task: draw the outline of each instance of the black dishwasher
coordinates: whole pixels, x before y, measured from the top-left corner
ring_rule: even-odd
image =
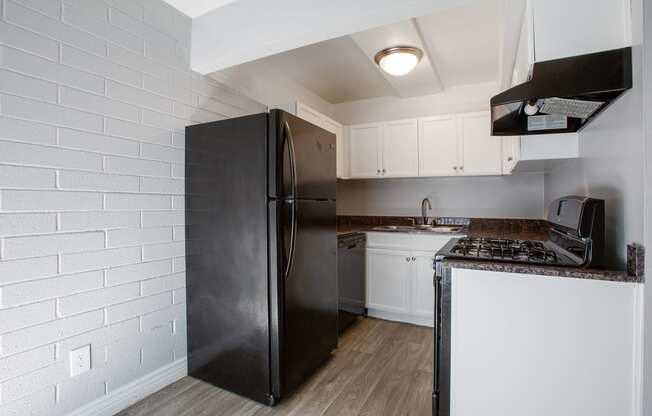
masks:
[[[354,322],[358,316],[366,316],[365,297],[365,252],[366,238],[364,233],[354,233],[338,236],[338,282],[339,304],[339,329],[340,333]]]

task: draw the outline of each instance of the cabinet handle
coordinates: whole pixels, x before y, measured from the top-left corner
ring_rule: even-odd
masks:
[[[406,257],[406,262],[409,262],[410,261],[410,257]]]
[[[462,166],[460,166],[460,170],[464,170],[464,167]]]
[[[454,170],[458,170],[458,167],[456,166],[453,167]]]
[[[412,257],[411,259],[412,261],[416,261],[416,257]]]
[[[507,160],[509,162],[513,161],[513,157],[508,157]]]
[[[377,169],[377,174],[380,174],[381,170],[380,172],[380,169]]]
[[[386,169],[382,169],[382,174],[384,175],[386,173]]]

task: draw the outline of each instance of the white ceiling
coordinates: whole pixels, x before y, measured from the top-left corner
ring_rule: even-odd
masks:
[[[248,66],[271,67],[333,104],[377,97],[409,97],[433,94],[455,86],[498,81],[500,52],[503,33],[505,0],[476,0],[464,6],[446,10],[430,15],[413,19],[310,45],[241,65],[244,69]],[[377,67],[373,61],[374,54],[384,48],[399,45],[417,46],[425,51],[423,59],[411,73],[402,77],[387,75]]]
[[[192,18],[195,18],[215,9],[236,1],[238,0],[164,0],[164,1],[183,13]]]

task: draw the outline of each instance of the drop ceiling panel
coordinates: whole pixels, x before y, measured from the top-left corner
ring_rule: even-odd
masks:
[[[484,0],[469,5],[444,11],[423,17],[417,18],[417,22],[429,47],[430,54],[436,61],[437,70],[445,87],[494,81],[498,79],[499,59],[503,21],[502,0]]]
[[[334,103],[353,101],[366,98],[380,97],[395,94],[391,87],[350,37],[346,36],[300,48],[252,62],[253,64],[264,63],[315,93],[327,101]],[[245,69],[250,64],[244,64]]]
[[[333,104],[382,97],[405,97],[424,96],[438,93],[455,86],[493,82],[498,80],[500,51],[504,28],[504,0],[482,0],[467,3],[467,5],[337,38],[288,51],[237,66],[253,74],[266,68],[279,72]],[[424,56],[414,70],[405,76],[397,77],[384,73],[373,61],[375,54],[385,48],[400,45],[415,46],[424,50]]]
[[[401,46],[413,46],[425,51],[425,47],[413,22],[409,20],[395,24],[373,29],[355,34],[351,36],[373,65],[375,70],[382,75],[393,88],[398,97],[408,97],[432,94],[442,91],[438,75],[426,52],[413,71],[403,76],[393,76],[382,71],[379,67],[375,65],[374,58],[377,52],[390,47]]]

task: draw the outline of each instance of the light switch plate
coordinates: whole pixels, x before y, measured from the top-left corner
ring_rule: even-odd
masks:
[[[70,368],[71,378],[91,370],[91,345],[86,345],[70,352]]]

